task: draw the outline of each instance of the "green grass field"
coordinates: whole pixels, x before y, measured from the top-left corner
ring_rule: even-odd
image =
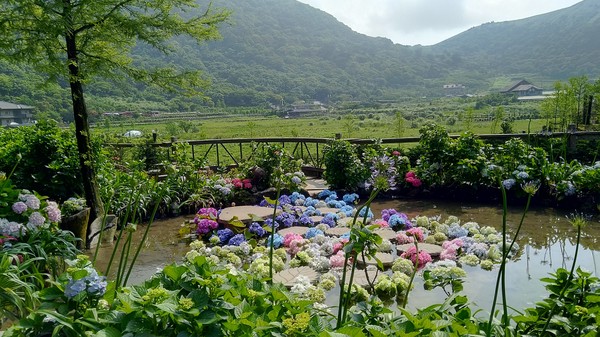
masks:
[[[283,137],[334,138],[336,134],[341,134],[342,138],[362,138],[366,139],[381,138],[391,138],[419,136],[419,130],[421,123],[406,121],[403,132],[399,134],[393,117],[385,114],[376,114],[374,118],[366,118],[362,120],[356,118],[351,120],[344,117],[338,118],[337,116],[313,118],[247,117],[230,117],[222,119],[215,119],[180,121],[184,123],[191,123],[197,130],[193,132],[186,132],[175,123],[139,124],[133,119],[123,121],[95,127],[92,132],[117,136],[122,136],[126,131],[135,129],[143,132],[144,136],[150,136],[153,130],[157,131],[159,141],[168,141],[172,135],[181,140],[244,138]],[[517,120],[513,122],[513,130],[517,133],[530,131],[539,132],[544,124],[545,120]],[[492,122],[473,122],[470,131],[479,134],[490,134],[492,130]],[[459,122],[451,126],[445,125],[443,120],[434,121],[446,127],[451,134],[460,134],[468,129],[463,123]],[[494,133],[502,133],[498,125]]]

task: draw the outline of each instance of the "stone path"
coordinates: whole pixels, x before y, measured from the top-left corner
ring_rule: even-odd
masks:
[[[359,285],[360,286],[364,288],[369,288],[369,283],[364,269],[357,269],[355,272],[353,280],[353,284]],[[377,272],[377,270],[367,270],[367,272],[369,276],[369,280],[374,283],[374,281],[378,275],[382,274],[382,272]],[[349,282],[350,276],[350,272],[347,272],[346,281],[345,283],[348,284]]]
[[[393,230],[389,228],[382,228],[374,231],[374,233],[378,234],[383,239],[393,241],[397,238],[396,237],[397,233]]]
[[[328,187],[327,183],[325,180],[316,178],[310,178],[306,179],[306,185],[304,188],[309,194],[310,196],[315,197],[322,191],[329,188]]]
[[[339,237],[345,234],[350,232],[350,228],[346,227],[333,227],[335,228],[331,228],[326,231],[325,234],[331,236]]]
[[[391,267],[393,263],[394,259],[394,256],[390,253],[377,252],[376,254],[376,258],[380,260],[385,268]],[[368,265],[377,266],[377,262],[375,259],[367,258],[366,261],[366,265]],[[360,265],[364,265],[363,259],[359,255],[357,263]]]
[[[293,286],[297,277],[301,275],[309,278],[311,284],[315,284],[318,278],[318,273],[313,269],[307,266],[300,267],[294,268],[289,268],[273,275],[273,282],[280,283],[284,285],[289,288]]]
[[[285,236],[286,234],[293,233],[298,234],[304,236],[308,230],[309,229],[308,227],[298,226],[293,226],[291,227],[282,229],[277,232],[278,233],[282,236]]]
[[[245,223],[248,223],[252,221],[252,214],[262,219],[265,219],[273,216],[273,208],[257,206],[235,206],[222,209],[219,215],[218,221],[222,223],[227,223],[231,221],[235,216],[239,220]],[[277,211],[279,214],[280,210]]]

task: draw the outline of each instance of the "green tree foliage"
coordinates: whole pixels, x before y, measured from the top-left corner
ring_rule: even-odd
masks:
[[[396,111],[395,115],[394,124],[395,130],[397,134],[398,137],[402,137],[404,133],[406,126],[406,121],[400,111]]]
[[[173,38],[177,36],[189,36],[198,42],[219,37],[216,26],[227,18],[229,12],[222,10],[214,10],[210,6],[199,16],[185,17],[181,14],[198,5],[192,0],[154,1],[132,0],[51,0],[47,1],[27,0],[5,0],[0,5],[0,54],[14,62],[22,62],[49,76],[49,81],[65,81],[70,87],[72,104],[82,181],[88,205],[92,208],[91,220],[104,213],[96,181],[88,122],[88,109],[84,99],[84,84],[90,84],[96,76],[110,76],[122,79],[126,78],[156,84],[171,90],[180,87],[191,93],[207,84],[196,72],[182,72],[172,67],[151,66],[137,67],[129,53],[137,43],[145,45],[161,53],[169,53],[176,50]]]

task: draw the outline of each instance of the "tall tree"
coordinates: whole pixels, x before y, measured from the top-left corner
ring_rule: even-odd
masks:
[[[192,10],[199,6],[194,0],[1,0],[0,5],[0,55],[13,61],[26,63],[49,76],[48,80],[69,83],[81,171],[86,200],[92,211],[90,221],[104,213],[97,185],[88,122],[88,113],[84,97],[84,85],[92,85],[91,80],[96,76],[112,77],[118,79],[131,79],[155,84],[168,89],[183,88],[187,94],[197,92],[207,84],[197,71],[181,71],[171,68],[141,69],[137,67],[130,56],[131,49],[138,43],[146,44],[163,53],[174,53],[173,38],[182,35],[194,37],[198,43],[219,37],[217,26],[228,18],[229,12],[222,9],[215,9],[207,3],[199,15],[193,15]]]

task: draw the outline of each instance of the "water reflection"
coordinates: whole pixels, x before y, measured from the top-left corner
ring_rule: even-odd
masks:
[[[519,309],[529,306],[538,301],[546,294],[543,283],[538,281],[560,267],[569,269],[574,255],[577,230],[567,221],[567,213],[548,208],[537,208],[529,211],[526,217],[518,239],[521,250],[516,259],[507,265],[507,280],[508,300],[510,305]],[[148,241],[141,253],[130,280],[131,284],[138,283],[148,278],[158,270],[167,264],[180,260],[187,250],[187,244],[178,238],[177,233],[183,223],[193,217],[192,216],[164,220],[155,221],[150,230]],[[374,215],[379,216],[382,209],[393,208],[412,217],[419,215],[446,217],[450,215],[458,216],[462,222],[474,221],[483,226],[492,226],[500,230],[502,223],[502,211],[500,207],[435,201],[390,200],[375,202],[372,206]],[[490,310],[497,270],[491,272],[482,270],[478,267],[465,266],[468,276],[463,292],[482,310]],[[578,259],[578,265],[599,275],[600,261],[595,257],[599,250],[600,223],[596,217],[583,231],[582,244]],[[443,302],[445,295],[442,290],[424,291],[421,278],[417,278],[417,283],[414,290],[410,295],[409,308],[413,309]],[[522,209],[515,208],[508,210],[507,221],[509,231],[515,232],[522,215]],[[104,270],[113,247],[102,247],[97,265],[100,271]],[[141,236],[144,227],[140,226],[136,235]]]
[[[508,301],[511,306],[520,309],[533,304],[543,298],[546,294],[543,283],[539,280],[558,268],[570,269],[575,250],[577,230],[567,220],[568,213],[550,208],[535,208],[529,210],[524,220],[518,240],[521,250],[516,259],[507,264],[507,281]],[[483,226],[491,226],[499,230],[502,226],[502,208],[492,206],[438,201],[389,200],[379,202],[373,205],[373,213],[377,215],[383,209],[392,208],[405,213],[411,217],[418,215],[434,216],[441,215],[443,219],[450,215],[455,215],[463,222],[474,221]],[[497,269],[491,272],[482,270],[478,267],[465,266],[468,276],[465,286],[464,293],[468,295],[469,299],[482,309],[489,310],[493,296],[492,292],[495,285]],[[600,263],[596,258],[600,247],[598,239],[600,235],[600,224],[597,218],[592,220],[583,231],[577,264],[583,268],[594,272],[597,277]],[[408,307],[415,308],[441,302],[445,295],[441,290],[432,292],[423,290],[421,280],[419,280]],[[509,208],[507,215],[507,225],[509,232],[515,233],[523,213],[523,208]]]

